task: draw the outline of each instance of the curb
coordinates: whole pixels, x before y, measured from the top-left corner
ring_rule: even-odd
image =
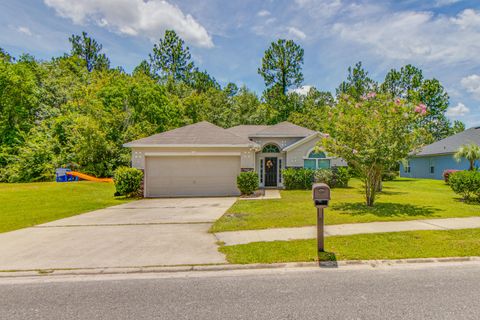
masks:
[[[34,270],[0,271],[0,279],[10,278],[31,277],[42,277],[90,275],[127,274],[150,273],[170,273],[193,272],[220,271],[247,270],[284,269],[307,268],[333,269],[349,267],[367,267],[372,269],[381,267],[402,266],[424,264],[458,263],[463,262],[480,262],[480,256],[472,256],[468,257],[427,258],[402,259],[392,260],[352,260],[332,261],[310,262],[277,263],[269,264],[230,264],[208,265],[170,266],[130,267],[113,267],[82,269],[50,269]]]

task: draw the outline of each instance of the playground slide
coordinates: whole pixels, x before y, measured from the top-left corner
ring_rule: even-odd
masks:
[[[65,173],[68,175],[70,175],[78,178],[84,180],[98,182],[113,182],[113,179],[111,178],[97,178],[89,175],[74,171],[70,171]]]

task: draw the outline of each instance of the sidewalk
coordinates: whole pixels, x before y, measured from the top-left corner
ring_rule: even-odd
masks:
[[[373,233],[395,232],[421,230],[444,230],[459,229],[480,228],[480,217],[472,217],[468,218],[459,218],[437,219],[418,220],[389,222],[378,222],[353,224],[331,225],[325,226],[325,236],[346,235]],[[266,229],[256,230],[233,231],[214,233],[218,240],[223,242],[227,245],[233,245],[264,241],[286,241],[296,239],[309,239],[316,238],[316,226],[308,226],[306,227]]]
[[[241,200],[264,200],[277,199],[281,199],[281,195],[279,190],[277,189],[265,189],[264,191],[264,195],[258,197],[248,198],[243,198],[241,197],[237,199]]]

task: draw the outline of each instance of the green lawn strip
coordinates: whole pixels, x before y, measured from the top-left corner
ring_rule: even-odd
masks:
[[[350,181],[351,188],[336,188],[332,190],[330,206],[326,210],[325,223],[331,225],[335,224],[358,223],[381,221],[396,221],[440,218],[480,216],[480,204],[464,203],[443,181],[424,179],[399,179],[384,183],[383,192],[379,194],[378,199],[374,207],[368,207],[364,205],[364,198],[361,182],[355,178]],[[311,191],[305,190],[283,190],[281,199],[248,201],[239,200],[212,226],[211,231],[215,232],[241,230],[307,226],[316,224],[316,212],[311,199]]]
[[[350,236],[334,236],[326,238],[326,251],[320,260],[363,260],[443,257],[480,256],[480,229],[461,229],[463,230],[433,231],[419,231],[354,235]],[[220,251],[226,255],[228,262],[235,264],[266,263],[297,262],[317,261],[315,238],[308,240],[301,240],[266,242],[257,242],[248,244],[220,247]]]
[[[49,182],[42,183],[0,184],[0,232],[4,232],[27,227],[75,215],[93,210],[124,203],[130,201],[122,198],[114,198],[114,185],[110,183],[86,182],[63,183]]]

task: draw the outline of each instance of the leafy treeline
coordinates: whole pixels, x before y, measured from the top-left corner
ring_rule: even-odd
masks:
[[[328,113],[334,108],[339,95],[347,94],[359,99],[369,91],[382,91],[396,96],[425,103],[430,112],[419,125],[429,129],[431,139],[439,139],[463,128],[460,122],[452,126],[445,116],[445,111],[448,106],[448,95],[436,79],[424,79],[420,70],[410,65],[388,73],[384,83],[378,84],[370,79],[360,63],[350,70],[348,77],[337,89],[336,96],[313,88],[305,96],[291,90],[303,85],[303,49],[291,40],[277,40],[267,49],[258,72],[264,79],[266,88],[261,97],[246,87],[229,83],[222,87],[207,71],[198,70],[184,41],[173,31],[166,31],[165,35],[153,48],[148,58],[140,62],[130,75],[120,67],[112,68],[99,43],[85,33],[70,36],[71,52],[47,61],[39,61],[27,53],[16,59],[0,48],[0,181],[14,182],[52,180],[55,167],[65,166],[98,176],[111,176],[114,169],[121,165],[128,165],[130,158],[129,150],[121,146],[126,142],[199,121],[206,120],[223,127],[229,127],[241,124],[272,124],[286,120],[320,131],[331,132],[336,124],[328,122]]]

